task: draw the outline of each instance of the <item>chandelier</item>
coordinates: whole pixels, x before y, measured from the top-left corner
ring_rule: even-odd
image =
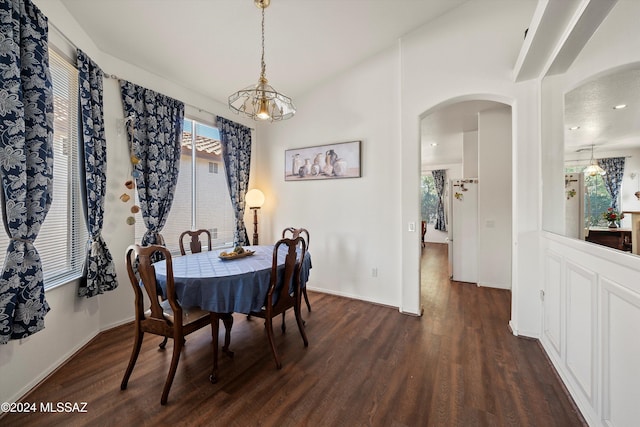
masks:
[[[296,111],[291,99],[283,94],[276,91],[273,87],[269,85],[265,75],[266,64],[264,58],[264,22],[265,10],[270,4],[270,0],[254,0],[255,5],[262,10],[262,40],[261,71],[259,79],[257,84],[249,86],[234,93],[228,99],[228,103],[231,110],[238,114],[242,114],[254,120],[265,120],[278,121],[292,118]]]
[[[583,173],[584,173],[591,176],[595,176],[599,174],[601,175],[605,175],[606,173],[598,164],[596,160],[594,158],[593,151],[594,147],[592,144],[591,149],[591,159],[589,165],[583,169]]]

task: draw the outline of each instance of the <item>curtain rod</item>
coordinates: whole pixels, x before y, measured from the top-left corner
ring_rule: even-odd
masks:
[[[566,162],[588,162],[592,159],[588,158],[584,158],[582,159],[568,159],[564,161]],[[611,157],[603,157],[601,158],[594,158],[594,160],[606,159],[607,158],[613,158]],[[618,157],[630,158],[634,157],[630,155],[628,156],[615,156]]]
[[[50,20],[48,18],[48,23],[73,49],[79,49],[79,47],[57,26]],[[215,117],[218,114],[215,114],[188,103],[181,101],[186,105],[193,108],[197,110],[201,113],[205,113],[210,114]],[[105,78],[114,79],[119,81],[122,80],[126,80],[121,78],[116,75],[107,73],[103,71],[103,75]],[[255,128],[251,127],[250,126],[250,130],[255,131]],[[72,65],[77,66],[76,63]]]

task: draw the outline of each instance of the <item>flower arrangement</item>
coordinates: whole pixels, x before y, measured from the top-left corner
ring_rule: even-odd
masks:
[[[611,207],[606,210],[606,211],[602,213],[602,217],[606,220],[610,222],[614,221],[618,221],[624,218],[624,214],[616,211],[612,208]]]

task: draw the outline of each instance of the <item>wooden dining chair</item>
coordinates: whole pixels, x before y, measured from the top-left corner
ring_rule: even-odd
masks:
[[[307,250],[309,249],[310,239],[309,232],[304,228],[300,228],[288,227],[283,230],[282,234],[282,238],[286,238],[288,233],[290,233],[294,239],[300,236],[304,238]],[[302,286],[302,294],[309,312],[311,312],[311,308],[308,297],[307,293],[306,286]]]
[[[142,246],[136,244],[128,247],[126,253],[126,267],[135,295],[135,334],[134,345],[128,365],[121,383],[121,389],[125,390],[139,354],[145,332],[161,336],[173,338],[173,353],[169,370],[161,396],[161,404],[165,406],[176,371],[181,352],[185,342],[184,337],[197,330],[211,324],[214,351],[212,368],[217,365],[217,345],[219,326],[219,320],[217,316],[198,308],[193,309],[183,308],[177,299],[174,284],[171,253],[163,246],[158,245]],[[166,300],[160,294],[151,257],[157,253],[163,255],[166,261],[167,280],[166,287]],[[150,308],[145,311],[143,289],[147,295],[150,302]]]
[[[280,369],[282,365],[275,345],[273,329],[273,319],[280,314],[285,313],[288,309],[293,308],[297,324],[305,346],[308,347],[308,341],[300,312],[301,289],[300,282],[300,276],[303,262],[306,252],[306,244],[302,236],[294,239],[281,239],[274,245],[271,271],[270,284],[264,301],[264,305],[260,311],[252,311],[250,316],[259,317],[265,319],[266,332],[277,369]],[[283,269],[278,274],[278,252],[281,246],[286,246],[287,252]],[[297,250],[300,245],[301,250]]]
[[[188,235],[191,239],[189,246],[191,253],[198,253],[202,251],[202,243],[200,239],[200,235],[205,235],[207,243],[208,250],[211,251],[212,249],[212,244],[211,233],[206,229],[201,229],[193,231],[186,231],[182,233],[179,238],[179,244],[181,255],[186,255],[184,244],[184,237]]]

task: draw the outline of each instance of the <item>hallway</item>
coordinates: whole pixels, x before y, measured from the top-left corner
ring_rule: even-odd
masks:
[[[466,420],[475,425],[586,425],[571,401],[537,341],[513,336],[508,327],[510,316],[511,292],[507,290],[479,287],[474,284],[450,281],[448,274],[448,256],[446,244],[426,243],[421,260],[421,297],[424,309],[424,320],[430,325],[431,345],[439,345],[436,365],[435,390],[447,391],[448,398],[441,396],[435,400],[444,399],[448,402],[441,410],[451,410],[455,408],[467,417],[476,416]]]

